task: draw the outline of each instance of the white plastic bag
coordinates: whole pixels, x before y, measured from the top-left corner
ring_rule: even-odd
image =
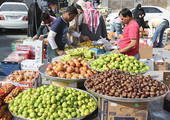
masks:
[[[104,47],[107,46],[112,46],[112,44],[107,40],[105,39],[107,38],[102,38],[100,39],[96,42],[101,42],[105,45],[103,45]]]

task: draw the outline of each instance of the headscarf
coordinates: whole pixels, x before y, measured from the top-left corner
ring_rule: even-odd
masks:
[[[136,10],[137,9],[141,8],[141,4],[139,4],[136,6]]]
[[[135,10],[133,14],[135,19],[139,17],[138,16],[139,11],[143,13],[145,16],[145,13],[142,7],[141,8],[141,4],[138,4],[135,9]],[[140,9],[139,10],[139,8],[140,8]]]
[[[88,1],[87,3],[86,1],[86,6],[87,10],[85,11],[84,12],[86,20],[86,22],[90,31],[93,32],[93,30],[96,34],[98,26],[100,22],[99,17],[100,19],[101,13],[100,15],[99,11],[95,10],[93,4],[92,3]]]
[[[86,2],[85,2],[82,0],[78,0],[76,3],[77,8],[80,9],[84,10],[84,11],[88,10],[86,8]]]

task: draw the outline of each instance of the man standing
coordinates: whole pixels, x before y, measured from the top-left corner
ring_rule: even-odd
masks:
[[[34,40],[38,39],[41,40],[48,37],[46,36],[48,35],[41,35],[42,32],[45,27],[49,28],[48,29],[48,32],[51,28],[52,21],[53,23],[56,18],[52,16],[51,16],[47,13],[42,13],[41,18],[42,21],[40,26],[37,32],[37,33],[33,38]]]
[[[65,53],[64,50],[65,44],[72,45],[73,45],[71,41],[68,39],[67,35],[69,24],[69,22],[73,20],[76,15],[78,14],[77,9],[73,6],[69,6],[66,11],[63,15],[55,19],[55,20],[52,24],[51,29],[49,33],[48,38],[47,38],[49,43],[47,47],[47,55],[50,61],[55,57],[59,55],[63,55]]]
[[[72,39],[73,43],[77,45],[80,41],[81,38],[82,40],[86,41],[90,40],[88,36],[84,36],[79,33],[78,19],[80,14],[84,13],[85,10],[86,12],[86,2],[82,1],[84,0],[79,0],[75,3],[72,3],[72,5],[73,5],[77,8],[78,14],[69,24],[69,28],[68,32],[69,34],[68,35],[71,41]],[[76,37],[73,37],[73,33],[74,35]]]
[[[120,53],[125,54],[129,56],[133,56],[137,58],[138,58],[139,50],[139,26],[137,22],[132,18],[132,13],[129,9],[125,8],[120,11],[119,15],[123,24],[127,24],[126,25],[124,28],[123,35],[123,39],[120,39],[119,43],[118,44],[120,47],[119,53],[120,51]]]
[[[159,40],[158,47],[163,47],[162,41],[163,37],[163,34],[166,28],[169,27],[169,23],[166,19],[160,18],[153,18],[155,19],[151,19],[148,23],[147,25],[146,23],[146,27],[148,25],[150,29],[150,37],[152,41],[153,47],[157,47],[156,46],[157,41],[156,41],[159,34]],[[153,28],[156,28],[154,34],[153,32]]]

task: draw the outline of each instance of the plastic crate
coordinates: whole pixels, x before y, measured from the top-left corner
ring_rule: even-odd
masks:
[[[18,40],[14,42],[13,42],[11,46],[12,46],[12,52],[16,50],[16,45],[24,43],[23,42],[23,40]]]
[[[3,60],[5,61],[9,61],[12,62],[10,61],[16,62],[20,62],[22,60],[27,59],[31,59],[31,51],[16,51],[12,52],[9,56],[8,54],[8,57]]]
[[[0,71],[4,74],[2,75],[9,75],[12,71],[19,70],[20,70],[19,65],[19,63],[17,62],[8,62],[2,61],[1,63],[2,71]]]
[[[34,59],[35,57],[35,46],[31,45],[18,44],[17,46],[16,44],[16,51],[30,51],[31,53],[31,59]]]
[[[1,65],[0,67],[0,76],[4,76],[5,75],[2,71]]]
[[[13,53],[16,49],[16,43],[12,43],[12,51]]]

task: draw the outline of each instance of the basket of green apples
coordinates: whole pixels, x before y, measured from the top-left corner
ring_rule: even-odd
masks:
[[[117,69],[127,71],[131,73],[144,73],[149,70],[150,70],[150,67],[143,62],[139,62],[134,56],[123,55],[125,54],[110,53],[112,54],[107,54],[106,56],[106,54],[99,57],[98,59],[88,62],[88,67],[90,67],[90,68],[95,70],[99,72],[102,71],[109,69]]]

